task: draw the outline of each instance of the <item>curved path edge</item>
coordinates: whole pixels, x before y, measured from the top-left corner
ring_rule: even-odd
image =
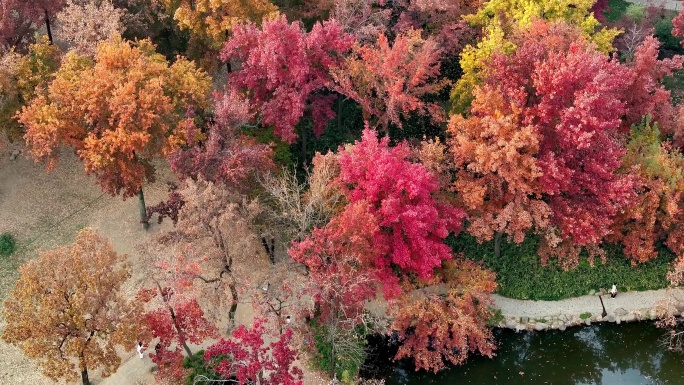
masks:
[[[607,316],[602,318],[602,308],[599,295],[588,295],[555,301],[518,300],[504,297],[496,294],[492,295],[495,307],[499,309],[504,319],[496,326],[519,330],[537,330],[556,329],[565,330],[566,327],[605,321],[618,323],[657,318],[657,308],[665,305],[670,299],[674,299],[678,304],[684,302],[684,290],[679,288],[642,291],[620,292],[615,299],[606,294],[602,296]],[[678,305],[677,309],[680,314],[684,308]]]

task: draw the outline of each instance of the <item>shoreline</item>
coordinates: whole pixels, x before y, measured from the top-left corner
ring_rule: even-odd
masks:
[[[513,329],[517,331],[526,330],[564,330],[569,327],[583,325],[590,325],[597,322],[612,322],[616,323],[658,319],[659,309],[670,299],[684,299],[684,290],[677,288],[644,291],[619,292],[615,299],[600,292],[594,294],[554,301],[518,300],[492,294],[495,309],[499,309],[504,319],[494,327]],[[606,313],[606,318],[601,316],[603,309],[601,305],[600,294],[604,302]],[[677,305],[677,314],[682,314],[684,306]]]

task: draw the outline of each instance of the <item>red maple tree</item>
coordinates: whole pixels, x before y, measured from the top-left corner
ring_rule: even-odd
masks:
[[[398,331],[401,344],[394,360],[408,358],[414,358],[416,370],[422,369],[436,372],[445,368],[447,363],[457,365],[462,364],[471,353],[478,352],[485,356],[492,357],[495,349],[492,333],[486,322],[492,317],[491,308],[493,304],[490,295],[496,288],[494,273],[469,260],[462,258],[456,258],[445,263],[445,267],[437,272],[437,279],[430,283],[442,283],[446,288],[445,292],[435,292],[435,286],[425,288],[419,293],[424,295],[417,299],[406,298],[398,304],[392,328]]]
[[[296,350],[291,348],[292,330],[288,329],[277,340],[266,345],[264,338],[265,332],[264,320],[256,318],[249,329],[242,324],[233,333],[231,339],[223,339],[208,348],[205,353],[205,361],[218,373],[229,379],[233,379],[240,385],[252,384],[265,385],[301,385],[303,376],[302,370],[293,365],[297,357]]]
[[[459,232],[465,215],[463,211],[435,199],[434,194],[439,190],[439,182],[436,176],[427,171],[423,165],[410,162],[412,152],[405,142],[393,147],[389,147],[389,138],[378,139],[376,132],[365,128],[361,140],[339,151],[340,174],[338,181],[350,206],[356,210],[355,204],[364,202],[369,214],[377,221],[379,228],[373,236],[373,263],[379,270],[385,293],[388,298],[395,297],[399,290],[397,277],[393,272],[393,267],[399,268],[402,272],[415,274],[422,279],[430,278],[433,272],[443,261],[451,258],[451,249],[442,241],[452,232]],[[355,220],[354,216],[349,216],[349,220]]]
[[[207,320],[194,294],[192,283],[193,279],[200,273],[200,268],[194,257],[185,255],[193,252],[191,245],[187,245],[180,253],[156,255],[149,261],[152,265],[149,274],[152,280],[153,287],[142,289],[138,294],[139,300],[147,304],[148,309],[143,316],[143,321],[150,332],[150,339],[154,338],[159,339],[149,357],[159,366],[158,378],[177,379],[183,379],[187,371],[183,367],[183,349],[188,356],[193,355],[187,343],[200,344],[207,338],[218,338],[217,328]]]
[[[332,75],[335,81],[335,90],[351,98],[361,105],[366,120],[371,120],[373,124],[385,128],[391,123],[402,127],[401,117],[405,118],[414,113],[431,117],[436,122],[444,121],[444,112],[438,104],[422,101],[425,96],[437,94],[448,84],[439,80],[442,50],[433,38],[423,39],[420,30],[411,29],[397,35],[391,44],[385,34],[380,34],[376,43],[356,44],[353,52],[342,65],[332,70]]]
[[[202,177],[204,180],[225,185],[233,189],[243,191],[250,188],[249,180],[262,175],[275,167],[272,160],[273,152],[269,145],[257,143],[255,139],[241,133],[240,130],[246,126],[253,123],[254,114],[250,109],[248,102],[232,89],[223,94],[215,93],[214,98],[214,115],[207,129],[206,139],[187,149],[180,149],[168,156],[172,170],[182,179]],[[188,143],[197,143],[194,139],[201,135],[200,129],[193,124],[186,125]]]
[[[53,40],[51,31],[50,20],[66,4],[66,0],[33,0],[29,1],[21,0],[4,0],[0,5],[0,45],[7,47],[18,47],[25,43],[26,37],[45,24],[50,42]]]
[[[221,53],[221,60],[228,62],[236,61],[240,63],[239,69],[229,74],[229,85],[236,90],[246,92],[250,103],[250,107],[258,111],[260,120],[263,125],[273,125],[275,134],[288,143],[293,143],[297,137],[294,127],[308,110],[313,121],[314,134],[318,135],[322,134],[329,119],[335,115],[331,107],[333,101],[329,98],[321,98],[320,93],[328,87],[330,76],[327,69],[340,63],[343,54],[351,48],[353,37],[343,32],[335,19],[315,24],[309,33],[305,32],[299,20],[289,24],[283,15],[272,20],[265,20],[261,29],[254,24],[236,25],[233,29],[231,38],[227,41]]]

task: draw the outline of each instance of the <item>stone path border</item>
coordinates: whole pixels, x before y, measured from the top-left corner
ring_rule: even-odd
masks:
[[[584,324],[589,325],[594,322],[614,322],[618,323],[657,318],[656,308],[664,303],[670,298],[678,299],[680,304],[684,298],[684,290],[678,288],[670,290],[666,289],[637,292],[629,292],[619,293],[614,299],[607,295],[602,296],[607,314],[605,318],[601,316],[602,310],[599,293],[556,301],[540,301],[511,299],[498,295],[493,295],[496,308],[500,309],[504,318],[497,326],[517,330],[535,330],[540,331],[550,329],[564,330],[568,327]],[[678,308],[680,314],[684,308]]]

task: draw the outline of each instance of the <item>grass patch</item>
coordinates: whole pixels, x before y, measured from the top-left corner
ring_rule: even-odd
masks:
[[[590,312],[587,312],[580,314],[579,318],[582,320],[586,320],[590,318],[592,314]]]
[[[492,327],[498,326],[499,324],[505,320],[505,318],[502,313],[501,309],[496,308],[492,310],[492,315],[487,321],[487,325],[491,326]]]
[[[16,243],[12,235],[8,233],[3,233],[0,237],[0,257],[4,257],[6,258],[11,256],[15,252],[16,248]]]
[[[659,289],[667,286],[666,274],[670,263],[676,256],[664,247],[659,248],[660,255],[656,260],[633,267],[622,253],[622,248],[617,245],[606,245],[607,263],[602,265],[598,260],[593,268],[588,264],[586,253],[582,252],[580,264],[575,270],[563,271],[552,259],[547,266],[542,266],[537,252],[539,240],[534,236],[528,236],[524,243],[518,245],[502,241],[500,258],[494,257],[494,241],[479,244],[472,236],[463,233],[456,237],[449,237],[447,241],[455,252],[463,252],[468,259],[483,262],[484,266],[497,273],[498,293],[509,298],[540,300],[556,300],[584,295],[592,289],[607,288],[615,282],[623,291],[638,291]]]

